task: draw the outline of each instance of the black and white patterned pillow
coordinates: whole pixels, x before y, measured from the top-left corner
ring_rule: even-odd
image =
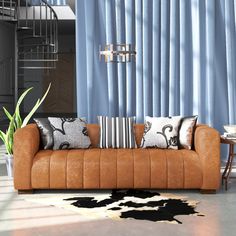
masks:
[[[151,117],[147,116],[145,120],[145,128],[142,140],[140,146],[143,148],[148,148],[153,147],[167,149],[178,149],[178,134],[181,118],[180,116],[166,117]]]
[[[79,118],[63,118],[49,117],[48,119],[52,128],[53,132],[53,137],[54,141],[53,150],[64,149],[84,148],[88,148],[91,144],[90,138],[89,138],[85,121],[83,119]]]
[[[195,128],[198,116],[197,115],[195,116],[183,117],[181,120],[181,122],[179,132],[179,147],[180,149],[184,149],[191,150],[193,145],[193,140]]]
[[[136,148],[136,144],[135,140],[134,131],[135,117],[114,117],[110,118],[106,116],[98,116],[98,122],[100,126],[100,138],[99,147],[102,148]]]
[[[53,131],[49,121],[48,118],[34,118],[35,123],[36,122],[38,129],[39,127],[41,142],[42,148],[46,150],[47,149],[52,149],[53,147]]]

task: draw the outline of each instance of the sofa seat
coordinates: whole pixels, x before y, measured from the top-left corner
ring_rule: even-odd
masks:
[[[193,188],[200,189],[202,182],[202,175],[200,159],[196,152],[192,151],[182,150],[140,149],[100,149],[95,148],[91,149],[54,151],[48,150],[39,151],[34,158],[31,173],[32,188],[39,189],[82,189],[80,188],[91,189],[132,188],[154,188],[173,189]]]

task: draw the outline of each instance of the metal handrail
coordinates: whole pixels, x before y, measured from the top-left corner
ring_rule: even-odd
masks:
[[[17,20],[17,29],[23,31],[29,31],[27,34],[23,33],[24,37],[20,37],[22,33],[19,32],[18,43],[18,61],[22,63],[23,61],[28,62],[45,62],[45,68],[49,68],[48,63],[52,61],[56,62],[58,59],[57,55],[58,51],[58,17],[56,13],[51,4],[44,0],[40,0],[38,5],[36,6],[32,4],[32,0],[27,0],[23,1],[17,0],[0,0],[0,16],[2,12],[0,19],[4,17],[5,20]],[[33,45],[30,45],[26,42],[30,37],[32,41],[37,38],[37,42],[29,43]],[[39,15],[36,16],[36,7],[39,7]],[[25,10],[21,11],[21,7],[25,7]],[[18,67],[20,68],[24,67],[24,65]],[[41,69],[42,65],[39,66]]]
[[[27,38],[22,38],[22,45],[18,44],[19,50],[18,54],[19,58],[19,62],[26,62],[30,63],[39,62],[46,62],[45,68],[47,69],[52,66],[48,66],[48,62],[55,62],[59,60],[55,55],[58,51],[58,17],[55,11],[51,5],[45,0],[40,0],[37,6],[30,5],[33,12],[32,13],[33,17],[32,21],[32,38],[36,38],[41,41],[37,43],[24,44]],[[19,27],[19,29],[26,30],[30,29],[28,23],[29,19],[27,16],[27,12],[25,19],[18,18],[19,25],[25,21],[24,25]],[[23,65],[25,66],[19,66],[19,68],[24,68],[28,69],[29,68],[33,69],[38,66],[29,66]],[[39,6],[39,19],[36,14],[35,8]],[[30,2],[26,0],[26,5]],[[42,65],[39,65],[39,68],[42,68]],[[20,20],[24,20],[21,23]]]
[[[49,3],[45,0],[40,0],[43,2],[51,9],[54,14],[54,15],[56,19],[57,21],[58,19],[57,15],[55,11]]]

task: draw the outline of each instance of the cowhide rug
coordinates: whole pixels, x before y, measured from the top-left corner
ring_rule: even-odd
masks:
[[[38,195],[36,193],[33,197],[28,196],[25,200],[40,203],[46,205],[50,205],[74,211],[86,216],[96,219],[109,218],[118,220],[127,219],[146,220],[156,222],[165,222],[177,224],[182,224],[182,222],[176,218],[179,215],[186,215],[205,216],[195,210],[196,206],[198,202],[189,200],[184,197],[180,197],[172,194],[161,194],[152,191],[136,190],[114,190],[110,193],[97,192],[95,193],[81,193],[69,195],[67,194],[60,195],[56,194],[52,197],[46,197],[42,194]]]

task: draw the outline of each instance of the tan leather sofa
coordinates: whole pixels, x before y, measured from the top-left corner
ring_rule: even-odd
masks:
[[[16,131],[14,138],[14,186],[19,192],[23,190],[44,189],[112,189],[117,188],[122,189],[133,188],[156,189],[199,189],[203,192],[209,191],[214,192],[219,188],[220,178],[220,138],[219,134],[216,130],[205,125],[198,125],[195,132],[194,143],[194,150],[174,150],[152,149],[99,149],[97,146],[99,139],[99,126],[95,124],[87,124],[88,131],[92,144],[92,148],[88,149],[66,150],[39,150],[40,144],[40,136],[38,128],[34,123]],[[136,144],[140,144],[144,128],[144,124],[139,124],[135,125]]]

